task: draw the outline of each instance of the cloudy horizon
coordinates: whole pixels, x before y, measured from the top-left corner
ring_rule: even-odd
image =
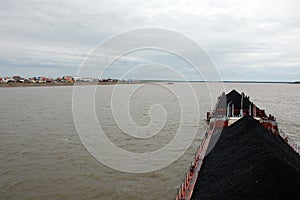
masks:
[[[27,77],[44,75],[54,77],[66,75],[76,75],[79,68],[85,59],[95,47],[113,36],[136,29],[151,28],[171,30],[186,36],[204,48],[208,55],[217,67],[223,80],[266,81],[300,81],[300,1],[273,1],[173,1],[169,0],[148,2],[135,0],[117,1],[65,1],[7,0],[0,3],[1,24],[0,41],[1,46],[0,59],[0,77],[5,76],[21,75]],[[119,65],[127,64],[127,70],[138,65],[161,62],[179,69],[181,73],[187,76],[189,80],[201,80],[198,76],[194,76],[185,64],[163,53],[155,54],[147,52],[128,55]],[[141,70],[130,78],[144,77],[150,79],[157,79],[161,77],[158,70],[145,69]],[[122,76],[117,68],[104,75],[112,78]],[[163,76],[172,79],[172,73]],[[85,76],[94,76],[92,72]]]

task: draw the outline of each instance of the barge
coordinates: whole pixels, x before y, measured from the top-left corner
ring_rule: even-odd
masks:
[[[290,139],[283,131],[279,130],[275,117],[271,115],[267,115],[264,111],[251,102],[249,97],[242,93],[233,90],[227,94],[223,93],[218,99],[215,107],[211,113],[207,113],[207,119],[209,127],[203,138],[202,142],[196,152],[189,169],[177,193],[176,200],[205,199],[295,199],[300,199],[300,193],[297,188],[300,188],[300,165],[299,146]]]

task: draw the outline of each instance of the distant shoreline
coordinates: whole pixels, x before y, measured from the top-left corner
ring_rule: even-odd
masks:
[[[43,87],[62,86],[74,86],[95,85],[106,85],[125,84],[137,84],[142,82],[137,81],[135,82],[97,82],[61,82],[53,83],[55,82],[47,83],[0,83],[0,88],[6,88],[23,87]]]
[[[39,87],[56,86],[72,86],[75,84],[73,83],[2,83],[0,84],[0,88],[2,87],[6,88],[19,87]]]
[[[96,85],[97,83],[95,82],[55,82],[57,83],[52,82],[50,83],[0,83],[0,88],[4,88],[23,87],[41,87],[62,86],[72,86],[77,85],[75,86],[86,85]],[[186,81],[174,81],[154,80],[140,80],[142,81],[126,82],[98,82],[98,86],[99,85],[106,85],[127,84],[135,84],[152,83],[156,83],[154,82],[161,83],[183,83]],[[293,82],[278,82],[258,81],[223,81],[223,83],[254,83],[258,84],[262,83],[281,84],[300,84],[300,82],[299,81]],[[191,83],[202,83],[206,82],[210,83],[217,82],[222,82],[220,81],[188,81]]]

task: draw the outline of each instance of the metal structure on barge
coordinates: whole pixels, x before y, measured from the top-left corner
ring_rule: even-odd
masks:
[[[290,139],[284,132],[279,130],[275,117],[271,115],[266,115],[265,111],[256,106],[253,102],[250,101],[250,98],[243,93],[240,93],[235,90],[233,90],[227,94],[223,93],[219,96],[215,107],[211,113],[209,111],[207,114],[207,121],[209,124],[209,128],[196,152],[192,162],[190,168],[185,177],[177,193],[176,200],[190,200],[192,196],[195,185],[198,178],[198,173],[201,169],[205,155],[206,155],[212,138],[215,135],[220,133],[223,128],[230,126],[245,115],[249,115],[260,122],[265,128],[272,132],[275,137],[279,137],[282,141],[289,145],[293,150],[299,154],[299,146]]]

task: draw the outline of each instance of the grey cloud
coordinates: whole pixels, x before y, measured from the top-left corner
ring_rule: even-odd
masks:
[[[300,2],[291,0],[285,1],[188,1],[174,1],[168,0],[151,2],[131,0],[103,1],[83,1],[79,0],[69,1],[44,1],[30,0],[24,1],[19,0],[3,1],[0,6],[0,44],[1,74],[8,75],[15,69],[16,73],[24,73],[32,68],[32,75],[37,71],[46,74],[54,74],[50,66],[57,66],[56,71],[60,73],[76,71],[74,67],[79,67],[84,58],[96,45],[115,34],[134,29],[152,27],[169,29],[185,34],[203,46],[217,65],[226,80],[235,79],[234,72],[240,72],[239,78],[247,80],[255,77],[255,73],[260,73],[259,77],[263,80],[264,75],[268,79],[273,72],[274,80],[297,80],[300,72],[300,27]],[[133,62],[132,67],[138,59],[143,60],[144,58],[128,58],[127,62]],[[124,41],[123,45],[130,45],[133,41]],[[283,72],[285,76],[277,76],[278,71]],[[41,66],[40,71],[30,66]],[[197,57],[197,52],[189,52],[193,55]],[[277,69],[270,72],[270,68]],[[152,57],[147,57],[151,62]],[[183,69],[188,67],[181,65]]]

